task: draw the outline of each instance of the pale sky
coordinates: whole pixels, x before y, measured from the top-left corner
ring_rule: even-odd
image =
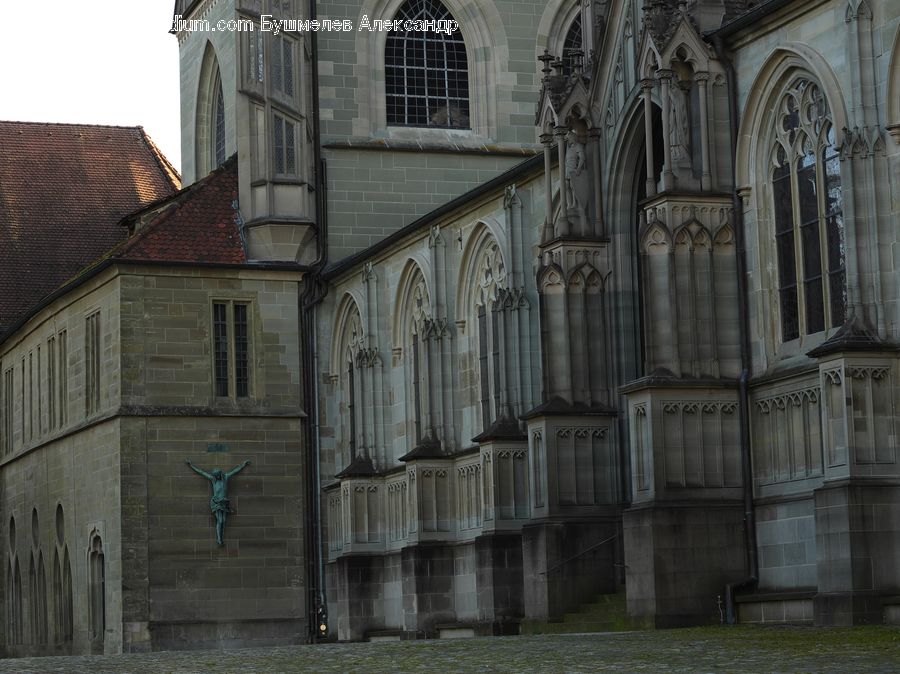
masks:
[[[178,45],[175,36],[169,34],[174,4],[171,0],[126,0],[114,3],[87,3],[70,0],[45,0],[39,3],[4,0],[0,34],[0,120],[142,126],[171,162],[180,170],[180,131]]]

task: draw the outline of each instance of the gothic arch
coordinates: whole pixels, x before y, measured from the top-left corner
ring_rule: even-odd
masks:
[[[604,194],[610,195],[607,205],[607,222],[623,222],[620,213],[631,210],[635,178],[644,160],[643,146],[644,140],[644,113],[643,102],[637,94],[623,111],[609,137],[617,140],[607,155],[606,165],[601,173],[608,183],[604,186]],[[618,216],[612,218],[610,211]]]
[[[542,55],[545,49],[557,57],[561,55],[566,35],[570,26],[581,11],[581,3],[568,0],[550,0],[545,7],[538,24],[535,58]]]
[[[900,143],[900,31],[895,36],[892,52],[889,60],[887,90],[887,127],[890,132],[898,143]]]
[[[565,274],[561,267],[554,262],[543,267],[539,273],[537,280],[537,286],[540,293],[545,294],[560,293],[565,292],[567,287]]]
[[[506,255],[507,247],[504,243],[507,237],[502,229],[497,226],[496,222],[490,222],[483,220],[478,222],[466,241],[460,263],[455,304],[455,315],[458,324],[465,325],[470,316],[474,294],[478,281],[477,277],[479,264],[487,247],[492,245],[496,246],[501,262],[508,274],[509,266]]]
[[[430,306],[434,293],[429,284],[428,275],[424,273],[427,266],[420,261],[411,256],[406,262],[403,270],[399,278],[392,315],[392,346],[395,352],[401,352],[406,344],[405,332],[409,318],[408,312],[413,293],[420,280],[424,285],[429,304],[428,313],[431,311]]]
[[[472,132],[479,136],[496,137],[499,125],[497,92],[501,73],[508,69],[509,50],[503,19],[492,2],[472,2],[468,0],[440,0],[458,23],[465,43],[469,67],[470,107],[470,123]],[[368,136],[385,133],[387,127],[385,81],[383,75],[387,32],[380,30],[359,30],[356,35],[356,51],[358,60],[355,72],[359,83],[356,100],[359,106],[359,117],[354,120],[354,134]],[[371,21],[375,19],[392,19],[406,0],[364,0],[356,20],[357,26],[365,15]],[[484,58],[477,55],[491,53],[493,58]]]
[[[772,105],[773,99],[787,82],[801,72],[808,72],[820,85],[828,101],[833,117],[833,126],[837,131],[849,127],[846,106],[838,80],[832,68],[820,54],[806,45],[795,43],[788,43],[777,48],[768,56],[753,83],[748,90],[750,92],[742,114],[736,149],[736,188],[741,189],[750,188],[758,171],[760,159],[760,147],[767,145],[767,141],[759,138],[759,134],[766,130],[773,114]]]
[[[223,95],[222,78],[215,49],[210,41],[207,42],[202,61],[196,96],[194,146],[193,151],[195,155],[196,178],[200,179],[216,168],[215,151],[212,144],[215,131],[215,111],[216,101]],[[225,106],[224,99],[220,99]]]
[[[348,345],[348,331],[354,316],[358,316],[363,333],[360,339],[362,344],[368,340],[365,331],[365,316],[360,308],[366,305],[358,293],[348,289],[344,294],[336,307],[332,336],[332,346],[329,366],[332,378],[339,376],[345,360],[344,356]]]

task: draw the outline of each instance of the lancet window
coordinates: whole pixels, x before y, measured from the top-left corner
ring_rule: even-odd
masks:
[[[805,78],[798,78],[784,92],[778,104],[771,159],[770,177],[772,190],[780,320],[782,340],[787,341],[843,324],[846,312],[845,244],[840,164],[835,131],[827,100],[817,84]]]

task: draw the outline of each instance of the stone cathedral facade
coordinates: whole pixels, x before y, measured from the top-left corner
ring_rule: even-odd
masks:
[[[632,621],[661,627],[729,621],[849,625],[900,621],[900,282],[900,0],[550,0],[177,0],[183,159],[181,179],[139,130],[1,125],[0,244],[16,252],[0,260],[0,546],[6,654],[108,652],[297,642],[323,635],[343,640],[521,633],[605,595],[623,591]],[[37,167],[40,157],[59,156],[54,190],[34,202],[66,204],[67,219],[47,206],[39,223],[4,195],[33,190],[4,146]],[[184,463],[212,472],[249,464],[229,484],[224,544],[216,545],[209,486]],[[34,289],[20,280],[49,258],[59,273]],[[455,21],[459,30],[445,33],[409,29],[404,22]],[[401,21],[394,31],[364,28],[375,19]],[[67,233],[77,209],[86,214],[75,239]],[[343,29],[305,30],[311,20]],[[244,30],[210,30],[224,20]]]

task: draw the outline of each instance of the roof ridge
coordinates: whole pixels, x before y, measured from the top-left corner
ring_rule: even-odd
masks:
[[[176,190],[180,190],[182,186],[181,175],[169,161],[149,135],[143,126],[139,125],[137,128],[140,132],[142,138],[149,149],[156,159],[165,176],[172,184]]]
[[[141,125],[123,125],[97,124],[73,122],[40,122],[36,121],[6,120],[0,119],[0,124],[9,124],[35,126],[55,126],[80,127],[117,129],[142,130]]]

